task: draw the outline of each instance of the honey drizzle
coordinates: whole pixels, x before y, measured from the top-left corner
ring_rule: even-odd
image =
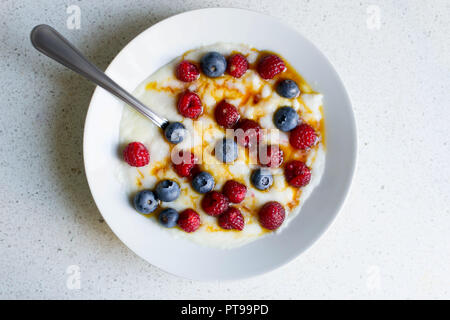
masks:
[[[258,106],[267,99],[262,97],[263,85],[255,91],[251,83],[246,85],[244,94],[238,88],[231,88],[227,85],[237,80],[226,74],[219,78],[211,79],[201,74],[198,80],[180,87],[162,86],[155,81],[150,82],[145,86],[146,90],[150,90],[158,92],[167,92],[175,95],[184,91],[192,85],[197,86],[195,91],[199,96],[203,102],[208,93],[214,100],[219,102],[225,99],[241,99],[238,108],[246,108],[251,107],[256,109],[252,119],[258,122],[264,115],[262,110],[258,110]],[[274,83],[284,79],[292,79],[298,84],[302,93],[313,94],[317,94],[306,81],[285,59],[278,55],[282,58],[286,66],[286,70],[282,73],[274,77]],[[245,213],[246,223],[250,224],[255,222],[259,208],[254,197],[248,197],[243,203],[235,206]],[[308,157],[309,152],[294,149],[280,144],[280,147],[284,153],[284,163],[294,159],[306,162]],[[149,174],[159,177],[164,177],[165,173],[170,169],[170,157],[152,166]],[[323,114],[323,106],[319,106],[323,118],[319,121],[313,121],[308,123],[318,132],[324,149],[326,145],[325,136],[325,126]],[[301,189],[286,185],[286,188],[291,188],[294,192],[294,196],[292,201],[286,204],[290,211],[299,205],[302,192]],[[269,54],[276,54],[269,51],[259,51],[256,61],[249,68],[255,70],[258,62],[261,58]],[[209,232],[230,232],[207,224],[200,226]],[[194,210],[199,210],[199,196],[193,193],[190,197],[192,201]],[[240,183],[245,183],[241,177],[235,177],[230,171],[228,166],[225,167],[227,179],[241,180]],[[204,112],[202,116],[208,116],[213,117],[214,106],[210,107],[204,106]],[[308,112],[312,112],[299,95],[296,99],[303,107]],[[247,148],[244,160],[247,165],[250,161],[250,156]],[[143,175],[140,171],[141,179],[138,178],[138,185],[142,187],[142,181]],[[185,52],[182,56],[182,60],[185,60],[187,55],[193,50]],[[203,140],[203,150],[207,147],[207,143]],[[271,231],[263,229],[261,235]],[[169,151],[173,150],[172,144]],[[253,47],[251,51],[257,51]],[[312,149],[318,148],[318,146],[314,146]],[[188,192],[186,189],[182,192]]]

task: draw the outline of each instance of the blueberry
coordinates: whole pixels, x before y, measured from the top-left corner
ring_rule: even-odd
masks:
[[[210,173],[202,171],[193,178],[192,182],[192,186],[197,192],[202,193],[206,193],[210,191],[214,188],[215,183],[214,179]]]
[[[276,127],[280,130],[286,132],[293,130],[298,124],[299,120],[299,116],[298,114],[293,108],[285,106],[280,108],[275,112],[273,120]]]
[[[177,144],[183,141],[185,134],[186,134],[185,127],[182,123],[178,122],[170,122],[164,129],[164,133],[166,138],[170,143]]]
[[[227,67],[227,62],[224,56],[217,52],[209,52],[202,57],[201,62],[201,66],[202,70],[208,77],[215,78],[223,75]]]
[[[162,201],[166,202],[170,202],[175,200],[179,197],[181,190],[180,192],[180,187],[178,183],[174,181],[170,180],[163,180],[156,185],[155,192],[158,198]]]
[[[280,81],[277,85],[276,90],[279,95],[286,98],[294,98],[299,96],[300,92],[300,90],[298,86],[295,81],[288,79]]]
[[[158,217],[159,222],[165,227],[170,228],[176,226],[178,219],[179,215],[177,211],[171,208],[168,208],[161,211]]]
[[[146,214],[148,214],[154,211],[158,206],[158,201],[156,196],[153,191],[147,190],[143,190],[136,194],[134,198],[134,203],[135,209],[141,213]]]
[[[229,163],[235,161],[238,156],[238,150],[237,143],[232,139],[228,138],[224,138],[218,142],[215,147],[215,156],[221,161],[225,163]]]
[[[251,175],[251,181],[255,188],[261,190],[265,190],[269,188],[273,183],[273,177],[269,170],[265,168],[261,168],[254,170]]]

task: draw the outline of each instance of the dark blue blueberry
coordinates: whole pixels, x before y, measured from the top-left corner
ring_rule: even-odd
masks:
[[[161,211],[158,217],[159,222],[165,227],[170,228],[176,226],[178,219],[179,215],[177,211],[171,208],[168,208]]]
[[[237,159],[238,155],[238,148],[237,143],[232,139],[228,138],[224,138],[220,140],[219,141],[215,147],[215,156],[221,161],[225,163],[229,163],[232,162]]]
[[[164,133],[166,138],[170,143],[177,144],[183,141],[184,137],[186,133],[185,127],[182,123],[178,122],[170,122],[164,130]]]
[[[288,79],[278,82],[276,89],[277,93],[281,96],[287,98],[294,98],[299,96],[300,92],[300,90],[298,86],[295,81]]]
[[[192,182],[192,186],[197,192],[202,193],[206,193],[210,191],[214,188],[215,183],[214,179],[210,173],[204,171],[199,173],[193,178]]]
[[[223,75],[227,67],[227,62],[224,56],[217,52],[209,52],[202,57],[201,62],[201,68],[205,75],[212,78],[215,78]]]
[[[293,108],[285,106],[280,108],[275,112],[273,120],[276,127],[280,130],[286,132],[293,130],[298,124],[299,120],[299,116],[298,114]]]
[[[153,191],[147,190],[143,190],[136,194],[134,198],[134,203],[135,209],[141,213],[146,214],[148,214],[154,211],[158,206],[158,201],[156,196]]]
[[[174,181],[170,180],[163,180],[156,185],[155,192],[158,198],[162,201],[166,202],[170,202],[176,200],[179,196],[181,191],[178,183]]]
[[[251,175],[251,181],[255,188],[261,190],[265,190],[269,188],[273,183],[273,177],[271,173],[268,169],[264,168],[260,168],[255,170],[254,170]]]

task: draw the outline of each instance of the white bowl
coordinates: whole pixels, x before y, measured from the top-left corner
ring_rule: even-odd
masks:
[[[132,40],[117,56],[107,68],[106,73],[127,90],[131,92],[146,78],[159,68],[187,50],[218,42],[244,43],[262,50],[269,50],[279,53],[288,60],[301,75],[312,85],[315,90],[324,94],[324,104],[327,146],[326,167],[321,183],[306,202],[298,216],[281,233],[268,236],[236,249],[226,250],[204,247],[184,239],[176,239],[165,230],[137,213],[130,204],[128,196],[123,190],[112,169],[120,160],[118,152],[119,125],[124,104],[101,88],[96,89],[92,98],[86,120],[84,136],[84,157],[87,179],[94,199],[105,220],[117,236],[134,252],[152,264],[173,274],[192,279],[211,280],[244,278],[270,271],[292,260],[312,244],[328,227],[342,206],[350,187],[356,163],[356,128],[350,100],[342,82],[330,63],[319,50],[300,34],[272,17],[245,10],[215,8],[192,11],[173,16],[151,27]]]

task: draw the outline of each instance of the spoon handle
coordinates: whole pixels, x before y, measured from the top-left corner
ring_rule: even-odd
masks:
[[[169,121],[157,115],[141,102],[121,87],[93,64],[77,49],[66,39],[54,29],[47,25],[43,24],[35,27],[31,33],[31,41],[34,47],[39,51],[95,83],[133,107],[139,112],[154,122],[158,127],[163,128],[168,124]]]

